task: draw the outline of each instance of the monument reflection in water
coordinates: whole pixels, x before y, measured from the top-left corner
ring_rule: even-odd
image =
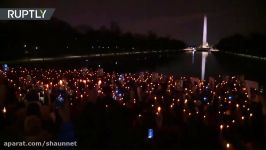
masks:
[[[205,78],[205,73],[206,61],[208,54],[208,52],[200,52],[202,53],[202,57],[201,68],[201,80],[204,80]]]

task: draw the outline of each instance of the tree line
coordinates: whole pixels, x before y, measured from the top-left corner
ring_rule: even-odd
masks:
[[[266,57],[266,51],[265,46],[266,38],[266,34],[254,33],[251,34],[246,36],[240,34],[236,34],[222,39],[217,43],[215,47],[222,51],[225,51],[237,53],[246,54],[263,57]]]
[[[112,22],[109,27],[102,26],[98,29],[94,29],[88,26],[81,26],[78,28],[73,28],[68,23],[53,17],[50,21],[4,21],[0,22],[0,31],[1,51],[0,60],[6,60],[22,58],[39,57],[49,57],[69,55],[100,53],[108,53],[128,51],[167,50],[171,49],[178,50],[185,48],[186,44],[184,42],[168,37],[162,37],[155,34],[154,32],[150,31],[146,34],[136,34],[129,32],[123,32],[117,23]]]

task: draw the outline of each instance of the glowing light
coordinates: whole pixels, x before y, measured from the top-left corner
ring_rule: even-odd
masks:
[[[102,83],[102,81],[100,79],[98,82],[99,87]]]
[[[6,108],[4,107],[2,111],[5,115],[6,112]]]
[[[161,107],[159,106],[157,109],[158,113],[159,112],[161,111]]]
[[[207,97],[202,98],[204,99],[205,102],[207,99]]]
[[[62,79],[61,81],[60,79],[59,84],[62,85],[63,83]]]
[[[154,129],[148,129],[148,138],[151,139],[153,138],[153,133],[154,135],[153,130]]]
[[[221,124],[220,126],[220,130],[223,130],[224,126]]]
[[[227,149],[231,148],[230,147],[230,143],[227,143],[226,146]]]

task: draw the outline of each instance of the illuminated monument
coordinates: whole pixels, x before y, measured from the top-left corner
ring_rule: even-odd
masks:
[[[203,31],[203,40],[202,45],[197,48],[198,51],[210,51],[211,49],[208,44],[207,39],[207,16],[204,16]]]
[[[204,51],[202,53],[202,57],[201,72],[201,80],[204,80],[205,76],[205,69],[206,63],[206,59],[208,55],[208,51],[212,50],[211,49],[208,44],[207,41],[207,17],[205,16],[204,15],[203,31],[203,40],[202,45],[196,50],[200,51]]]

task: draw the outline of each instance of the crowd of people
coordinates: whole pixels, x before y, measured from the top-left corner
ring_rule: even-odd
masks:
[[[264,132],[263,125],[262,102],[264,98],[263,92],[258,89],[249,89],[245,84],[244,79],[236,76],[223,76],[211,77],[207,80],[200,80],[194,77],[181,77],[153,72],[125,73],[105,72],[100,68],[95,70],[83,68],[69,70],[65,69],[47,69],[18,67],[0,71],[0,81],[1,137],[6,141],[45,141],[77,141],[78,148],[105,149],[192,149],[196,148],[215,149],[262,149]]]

